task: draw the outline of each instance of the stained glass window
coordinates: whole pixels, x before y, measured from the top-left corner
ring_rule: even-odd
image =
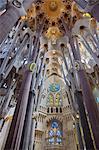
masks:
[[[49,131],[49,136],[53,136],[54,135],[54,131],[52,130]]]
[[[57,138],[57,140],[56,140],[58,144],[61,144],[62,140],[63,139]]]
[[[49,91],[52,92],[58,92],[60,89],[60,85],[55,83],[51,84],[49,87]]]
[[[48,105],[54,105],[54,97],[52,93],[51,92],[48,96]]]
[[[53,121],[51,126],[54,130],[54,128],[58,128],[58,124],[55,120],[54,123]]]
[[[48,101],[47,105],[52,106],[52,105],[58,107],[58,106],[62,106],[62,97],[60,93],[60,85],[56,83],[52,83],[54,84],[50,84],[49,86],[48,93],[49,91],[48,97],[48,99],[47,103]]]
[[[55,101],[55,105],[58,106],[62,106],[62,101],[60,93],[57,93],[56,96]]]
[[[62,142],[62,131],[58,121],[54,120],[56,121],[53,120],[51,124],[51,128],[49,132],[49,143],[52,144],[61,144]]]
[[[50,144],[53,144],[54,142],[54,138],[50,138],[49,141]]]

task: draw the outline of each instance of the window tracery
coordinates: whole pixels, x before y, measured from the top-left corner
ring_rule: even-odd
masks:
[[[58,92],[60,89],[60,85],[56,83],[53,83],[49,85],[49,91],[52,92]]]
[[[60,85],[56,83],[52,83],[54,84],[50,84],[48,90],[48,94],[49,92],[48,96],[47,105],[50,106],[54,106],[59,107],[57,106],[62,106],[63,101],[62,103],[62,97],[60,89]]]
[[[48,93],[48,105],[53,106],[54,104],[54,96],[51,92],[49,95]]]
[[[55,99],[55,105],[58,106],[62,106],[62,101],[61,94],[59,93],[57,93]]]
[[[48,133],[48,140],[49,144],[62,144],[62,127],[60,123],[56,120],[53,120],[50,125],[50,129]]]

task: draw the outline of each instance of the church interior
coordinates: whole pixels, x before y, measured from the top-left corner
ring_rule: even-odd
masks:
[[[0,0],[0,150],[99,150],[99,0]]]

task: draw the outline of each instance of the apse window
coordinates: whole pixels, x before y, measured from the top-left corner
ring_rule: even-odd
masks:
[[[49,144],[62,144],[62,127],[61,123],[55,120],[54,119],[51,123],[51,125],[49,133]]]

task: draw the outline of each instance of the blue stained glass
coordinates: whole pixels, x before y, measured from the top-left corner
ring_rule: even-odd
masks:
[[[56,134],[58,135],[56,136],[61,136],[62,135],[60,130],[58,130]]]
[[[62,139],[61,138],[57,138],[56,140],[59,145],[62,141]]]
[[[51,126],[51,130],[49,132],[49,140],[48,140],[50,144],[55,144],[53,143],[58,144],[62,143],[62,132],[59,128],[59,125],[57,121],[56,120],[52,122]]]
[[[60,89],[60,85],[55,83],[54,83],[49,86],[49,90],[52,92],[58,92]]]
[[[60,89],[60,85],[56,84],[56,91],[59,91]]]
[[[49,143],[52,143],[50,144],[54,143],[54,138],[50,138],[49,141]]]
[[[52,128],[58,128],[58,123],[54,121],[52,124]]]
[[[49,131],[49,136],[53,136],[54,135],[54,131],[52,130]]]

